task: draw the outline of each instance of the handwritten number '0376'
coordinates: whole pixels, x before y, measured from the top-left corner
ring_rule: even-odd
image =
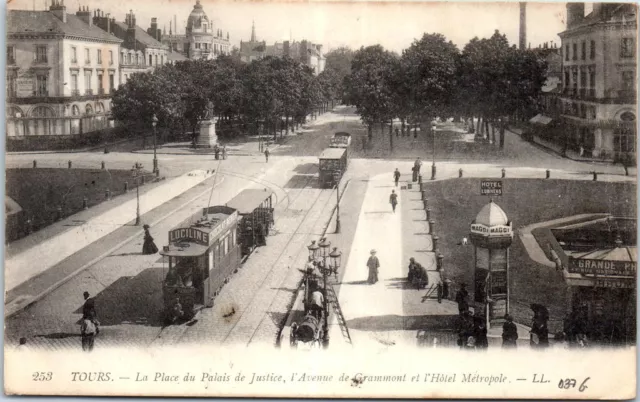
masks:
[[[576,380],[574,379],[561,379],[558,384],[558,388],[565,389],[575,388],[577,384]],[[584,392],[584,390],[588,388],[586,384],[590,377],[588,377],[580,384],[579,388],[579,392]]]

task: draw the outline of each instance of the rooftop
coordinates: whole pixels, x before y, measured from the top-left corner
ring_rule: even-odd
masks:
[[[166,46],[152,37],[144,30],[138,26],[136,26],[136,40],[143,45],[148,47],[159,48],[166,48]],[[127,24],[123,22],[116,21],[115,24],[125,32],[126,32],[128,28]]]
[[[509,221],[505,212],[498,205],[491,201],[482,208],[478,214],[475,219],[475,223],[490,227],[492,226],[507,225]]]
[[[90,25],[86,23],[74,14],[67,14],[67,19],[66,23],[55,16],[52,12],[43,11],[9,10],[7,14],[7,35],[23,33],[40,34],[56,34],[74,36],[88,39],[101,40],[120,44],[122,40],[106,32],[94,25]]]

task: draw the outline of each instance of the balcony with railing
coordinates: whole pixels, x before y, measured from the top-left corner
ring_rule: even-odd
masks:
[[[98,89],[98,94],[100,95],[104,95],[105,93],[105,89],[101,87],[101,88]]]
[[[80,91],[76,89],[75,90],[71,90],[71,96],[78,97],[76,96],[80,96]]]
[[[93,95],[93,90],[91,89],[86,89],[85,91],[85,95]]]

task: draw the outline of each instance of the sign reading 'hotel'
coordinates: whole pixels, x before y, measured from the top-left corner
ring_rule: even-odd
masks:
[[[501,180],[481,180],[481,195],[500,196],[502,195],[503,188]]]

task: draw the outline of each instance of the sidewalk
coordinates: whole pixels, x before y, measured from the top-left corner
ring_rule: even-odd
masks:
[[[137,199],[130,199],[84,222],[77,222],[75,216],[71,216],[59,222],[58,226],[62,225],[69,226],[69,230],[60,233],[53,237],[44,239],[39,236],[42,241],[36,244],[28,236],[17,241],[8,251],[5,261],[5,290],[10,290],[41,273],[60,262],[64,259],[126,224],[130,223],[135,215],[131,212],[136,210]],[[163,182],[140,196],[140,214],[143,214],[159,206],[178,195],[186,191],[211,176],[204,171],[194,171],[175,179]],[[23,244],[30,244],[30,247],[24,247]]]

